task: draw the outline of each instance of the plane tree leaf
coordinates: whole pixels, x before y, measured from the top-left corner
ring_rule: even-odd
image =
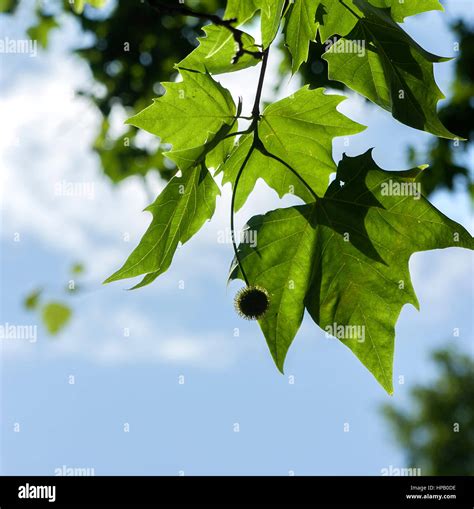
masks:
[[[336,110],[337,106],[346,98],[339,95],[326,95],[323,88],[312,90],[305,86],[291,96],[269,105],[263,112],[258,130],[258,135],[265,150],[281,159],[291,166],[306,182],[316,194],[323,195],[329,184],[330,175],[336,172],[336,166],[332,157],[332,141],[334,137],[351,135],[363,131],[365,127],[351,120]],[[237,193],[236,204],[237,210],[243,205],[260,177],[281,196],[288,194],[294,194],[306,201],[311,201],[311,195],[298,177],[282,164],[257,150],[253,152],[242,176]],[[241,164],[252,145],[253,136],[244,137],[221,168],[224,174],[223,183],[234,182]]]
[[[385,8],[390,9],[390,14],[393,20],[397,22],[403,22],[405,18],[411,16],[425,12],[435,10],[443,11],[444,9],[439,0],[410,0],[406,1],[394,0],[368,0],[372,5],[379,8]]]
[[[444,10],[439,0],[408,0],[401,2],[398,0],[364,0],[361,2],[358,0],[316,0],[316,19],[318,23],[318,28],[323,42],[336,35],[343,37],[350,33],[357,23],[359,18],[364,19],[367,8],[374,7],[386,10],[395,22],[403,22],[405,18],[428,11],[435,10]]]
[[[365,0],[353,0],[364,13],[355,27],[347,36],[338,40],[323,56],[328,63],[330,79],[342,82],[383,108],[391,112],[394,118],[411,127],[429,132],[440,137],[455,139],[455,135],[446,129],[439,119],[437,112],[437,102],[444,97],[434,79],[433,63],[447,60],[429,53],[422,48],[410,37],[390,18],[388,11],[374,7]]]
[[[317,28],[316,15],[317,4],[316,0],[295,0],[286,16],[285,35],[285,43],[289,50],[292,56],[292,71],[294,75],[302,64],[308,60],[309,46],[310,42],[315,40]]]
[[[245,51],[235,62],[234,59],[238,48],[233,35],[226,27],[220,26],[209,25],[202,28],[207,36],[199,38],[199,46],[185,58],[175,66],[178,68],[187,69],[192,69],[204,73],[218,74],[237,71],[257,65],[261,60],[248,52],[256,53],[260,53],[260,48],[255,45],[255,40],[249,35],[243,32],[241,40],[243,48]]]
[[[263,48],[265,49],[269,47],[277,35],[279,29],[285,3],[285,0],[261,0],[261,20],[262,40]]]
[[[106,280],[107,283],[114,281],[146,275],[142,283],[138,284],[135,288],[148,284],[168,269],[179,243],[183,244],[193,236],[214,213],[216,198],[219,194],[219,189],[206,167],[202,165],[190,168],[181,176],[177,176],[172,179],[154,203],[145,209],[153,214],[152,222],[138,245],[121,268]]]
[[[210,75],[182,70],[183,82],[166,84],[166,94],[127,122],[159,136],[163,141],[172,145],[172,150],[166,153],[167,157],[176,163],[180,171],[168,184],[153,204],[146,209],[153,214],[152,222],[139,243],[121,268],[105,281],[110,282],[144,275],[144,279],[133,288],[147,285],[168,269],[178,246],[188,241],[214,214],[216,198],[220,191],[208,169],[207,164],[218,168],[233,145],[227,137],[236,127],[236,107],[229,92],[212,79]]]
[[[242,174],[236,191],[235,210],[238,211],[246,202],[249,196],[252,192],[257,182],[260,178],[264,180],[266,184],[276,191],[281,199],[285,194],[293,194],[302,198],[304,201],[309,202],[313,200],[312,195],[299,179],[281,163],[263,154],[258,150],[253,150],[248,160],[245,170]],[[254,135],[246,135],[242,137],[234,148],[226,162],[218,169],[217,174],[223,173],[222,184],[230,183],[234,189],[237,175],[252,146],[254,139]]]
[[[287,352],[302,322],[305,307],[304,300],[309,290],[311,279],[313,253],[315,248],[315,230],[310,220],[313,206],[279,209],[264,215],[256,216],[250,220],[244,229],[243,238],[257,238],[256,247],[249,243],[243,243],[239,245],[240,258],[250,284],[259,286],[266,289],[270,296],[270,305],[268,310],[259,322],[276,365],[282,373]],[[230,279],[244,278],[235,260],[230,273]]]
[[[285,0],[228,0],[227,7],[225,12],[224,19],[236,19],[236,27],[250,20],[258,10],[260,12],[261,22],[262,44],[264,49],[268,48],[275,38],[278,32],[285,4]]]
[[[474,241],[466,230],[433,207],[419,192],[418,178],[423,168],[401,172],[385,171],[377,166],[369,152],[359,157],[344,157],[339,165],[337,175],[322,199],[315,203],[278,210],[251,219],[247,227],[256,231],[256,244],[243,243],[239,247],[240,260],[250,284],[263,286],[270,292],[270,308],[260,323],[277,366],[282,370],[286,353],[300,325],[304,311],[302,301],[316,323],[351,349],[385,389],[391,394],[395,325],[402,308],[407,303],[419,306],[410,278],[408,262],[414,252],[451,247],[474,248]],[[240,270],[234,267],[230,278],[242,277]]]
[[[126,121],[126,122],[160,137],[163,142],[172,144],[174,150],[193,148],[211,141],[225,124],[230,126],[235,122],[236,108],[230,92],[213,79],[210,75],[181,69],[183,81],[174,83],[163,83],[166,92],[162,97],[155,99],[153,104]]]
[[[352,13],[350,9],[354,10],[359,17],[363,14],[353,5],[351,0],[346,5],[339,0],[316,0],[316,20],[318,23],[318,30],[320,34],[322,43],[336,35],[343,36],[348,35],[357,23],[357,17]],[[349,10],[347,6],[351,7]]]
[[[251,19],[257,11],[260,9],[262,0],[228,0],[224,16],[224,19],[228,20],[231,19],[236,19],[236,26],[243,24]]]
[[[179,244],[183,244],[201,229],[207,220],[211,219],[215,211],[216,199],[220,194],[219,188],[208,170],[207,165],[218,168],[226,156],[226,150],[230,150],[229,139],[225,139],[225,135],[235,130],[235,124],[229,126],[225,123],[214,138],[203,146],[171,151],[165,154],[180,168],[181,175],[174,176],[154,203],[146,209],[153,217],[151,224],[138,245],[120,269],[107,279],[106,283],[143,275],[143,280],[132,288],[136,289],[148,285],[168,269]]]

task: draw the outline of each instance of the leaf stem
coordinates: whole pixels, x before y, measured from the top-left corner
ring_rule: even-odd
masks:
[[[260,118],[260,104],[268,58],[269,49],[265,50],[262,62],[262,67],[254,106],[252,111],[254,124],[250,127],[254,132],[254,139],[252,145],[252,149],[256,149],[265,155],[278,161],[291,171],[303,184],[317,201],[319,197],[301,175],[282,159],[268,151],[258,136],[258,122]]]
[[[240,258],[235,238],[235,204],[237,193],[238,184],[245,168],[255,148],[252,144],[237,174],[233,189],[231,204],[231,215],[230,219],[231,227],[231,235],[233,247],[236,259],[241,272],[245,282],[248,287],[249,285],[249,281]]]
[[[235,204],[237,193],[238,185],[244,170],[253,152],[259,145],[261,143],[258,137],[258,124],[260,117],[260,104],[267,67],[269,48],[267,48],[263,53],[262,62],[255,100],[252,112],[252,123],[248,130],[242,133],[246,134],[254,133],[252,144],[238,172],[233,188],[230,213],[231,233],[233,247],[237,263],[247,286],[249,286],[249,281],[247,277],[242,263],[240,257],[235,239]]]

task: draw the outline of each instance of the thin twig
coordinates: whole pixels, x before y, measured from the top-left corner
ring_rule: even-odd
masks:
[[[231,235],[233,247],[236,259],[241,272],[245,282],[248,287],[249,285],[249,281],[240,258],[235,238],[235,204],[237,192],[238,184],[245,168],[253,152],[255,147],[252,145],[243,162],[239,170],[234,184],[233,189],[231,204],[230,224],[231,228]]]
[[[264,81],[268,62],[269,49],[267,48],[263,54],[261,71],[257,88],[257,91],[253,108],[252,113],[253,119],[255,123],[256,128],[258,124],[257,123],[259,119],[260,115],[260,104],[263,88]]]
[[[236,64],[244,54],[248,54],[259,60],[263,59],[263,52],[259,51],[253,51],[247,50],[244,46],[243,37],[244,33],[233,25],[237,20],[233,18],[226,20],[214,14],[198,12],[191,9],[181,3],[177,4],[172,4],[159,0],[147,0],[147,3],[156,11],[160,13],[180,14],[193,17],[211,22],[215,25],[224,27],[230,31],[238,47],[237,51],[232,61],[232,64]]]

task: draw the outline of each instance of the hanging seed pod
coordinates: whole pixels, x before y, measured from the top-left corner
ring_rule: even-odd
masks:
[[[269,309],[270,301],[269,295],[266,289],[258,286],[248,286],[240,290],[235,297],[235,308],[238,314],[243,318],[250,320],[257,320],[263,317],[268,310]]]

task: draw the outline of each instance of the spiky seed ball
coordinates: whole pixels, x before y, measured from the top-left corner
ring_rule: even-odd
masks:
[[[257,320],[263,317],[269,308],[270,300],[267,290],[258,286],[249,286],[241,289],[237,294],[235,298],[235,308],[238,314],[242,317],[249,320]]]

